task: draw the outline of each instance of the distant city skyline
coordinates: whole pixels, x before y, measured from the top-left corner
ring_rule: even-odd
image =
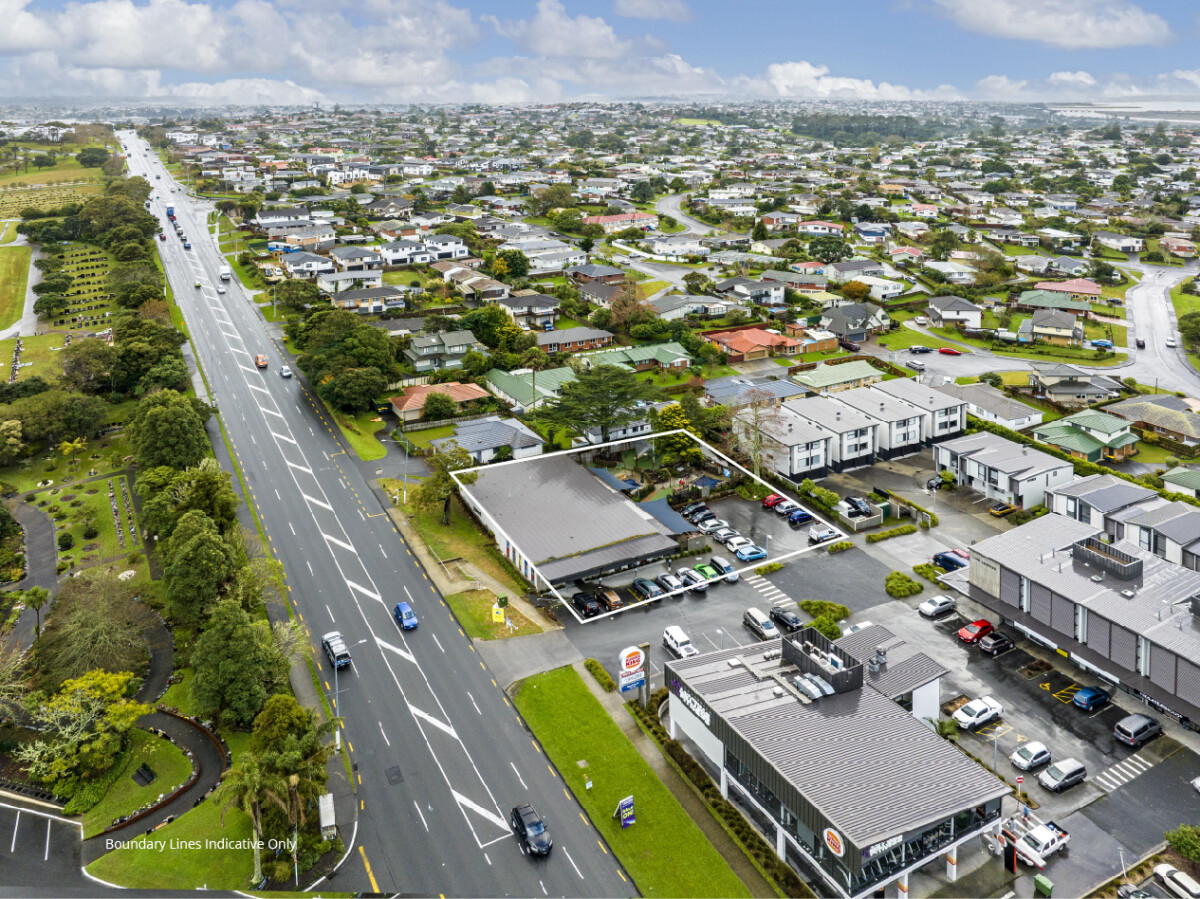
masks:
[[[1200,62],[1193,51],[1200,29],[1196,9],[1182,0],[875,0],[846,4],[822,4],[791,0],[510,0],[495,4],[472,0],[195,0],[0,0],[0,99],[88,96],[224,104],[340,102],[552,102],[572,99],[718,96],[762,99],[957,100],[1137,102],[1152,98],[1200,99]]]

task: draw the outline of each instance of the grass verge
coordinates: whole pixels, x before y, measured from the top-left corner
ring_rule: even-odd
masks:
[[[362,460],[367,461],[383,458],[387,454],[387,450],[374,434],[384,428],[386,423],[377,412],[365,412],[353,416],[330,411],[346,441]]]
[[[521,681],[514,701],[548,755],[589,814],[594,827],[607,842],[644,896],[739,897],[750,895],[744,885],[601,706],[573,668],[564,667]],[[621,798],[634,795],[637,824],[625,829],[611,817]],[[592,789],[583,789],[585,771],[593,783]],[[580,769],[576,762],[587,759],[588,769]]]
[[[492,608],[496,598],[492,591],[481,589],[452,594],[445,597],[447,602],[470,637],[480,639],[488,640],[541,633],[543,629],[510,605],[504,610],[507,618],[514,626],[513,630],[503,623],[492,623]]]
[[[139,809],[157,800],[160,794],[168,794],[186,782],[192,773],[192,762],[175,744],[136,727],[132,732],[130,757],[125,769],[94,808],[84,816],[84,839],[89,838],[101,832],[115,819]],[[156,773],[157,777],[145,786],[138,786],[132,776],[144,763]]]
[[[23,310],[31,258],[31,250],[28,246],[6,247],[0,251],[0,329],[9,327],[20,317]],[[14,234],[16,226],[11,226]]]

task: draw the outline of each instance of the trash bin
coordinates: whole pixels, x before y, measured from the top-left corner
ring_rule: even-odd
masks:
[[[1036,892],[1041,896],[1052,897],[1053,884],[1051,880],[1043,874],[1039,874],[1034,877],[1034,884]]]

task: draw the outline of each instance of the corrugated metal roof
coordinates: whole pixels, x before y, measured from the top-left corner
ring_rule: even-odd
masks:
[[[963,406],[965,401],[957,396],[951,395],[929,385],[923,385],[914,380],[906,378],[897,378],[873,385],[872,389],[886,394],[915,406],[925,411],[938,411]]]

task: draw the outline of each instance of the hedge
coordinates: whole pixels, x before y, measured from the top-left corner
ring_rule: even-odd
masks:
[[[913,571],[923,578],[935,584],[939,583],[938,579],[941,575],[946,573],[945,570],[931,563],[923,563],[918,565],[913,566]]]
[[[830,554],[836,554],[853,548],[854,544],[850,541],[838,541],[828,546],[827,551]]]
[[[919,594],[923,589],[923,585],[913,579],[903,572],[893,571],[886,576],[885,583],[885,591],[894,598],[903,598]]]
[[[778,571],[783,569],[784,565],[778,562],[772,562],[754,569],[755,573],[760,576],[764,576]]]
[[[918,531],[918,527],[914,525],[903,525],[888,530],[869,534],[866,538],[867,542],[873,543],[899,536],[910,534]]]
[[[612,677],[596,659],[592,658],[585,659],[584,665],[593,676],[600,686],[607,692],[614,692],[616,688],[616,684]]]

